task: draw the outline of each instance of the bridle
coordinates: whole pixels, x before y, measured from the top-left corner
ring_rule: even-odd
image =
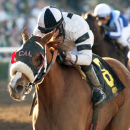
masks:
[[[41,76],[40,80],[36,81],[34,80],[33,82],[29,82],[24,89],[22,93],[21,97],[24,97],[26,95],[24,94],[29,94],[31,91],[33,87],[35,87],[36,84],[40,84],[44,79],[45,77],[48,73],[54,64],[58,55],[58,50],[54,50],[53,55],[51,62],[50,62],[48,67],[45,69],[47,71],[44,71],[42,77]],[[32,115],[33,109],[35,105],[37,102],[36,98],[37,100],[37,95],[35,90],[32,103],[31,108],[29,115]],[[45,53],[45,60],[47,60],[46,55],[46,50]],[[41,69],[43,67],[42,65]],[[41,70],[42,72],[42,69]]]
[[[54,50],[53,55],[51,62],[50,62],[48,67],[44,69],[44,71],[43,70],[42,67],[43,69],[43,64],[41,67],[39,70],[41,70],[38,72],[43,74],[42,75],[38,81],[36,77],[35,80],[32,82],[28,82],[28,83],[24,89],[21,96],[23,96],[25,94],[29,94],[31,91],[34,85],[35,87],[36,84],[40,84],[44,79],[47,74],[50,70],[54,64],[56,60],[58,54],[58,50]],[[45,59],[46,60],[48,59],[45,57]],[[45,55],[46,56],[46,52],[45,51]],[[44,62],[48,63],[47,62],[47,61]],[[40,71],[42,71],[44,72],[42,72]]]

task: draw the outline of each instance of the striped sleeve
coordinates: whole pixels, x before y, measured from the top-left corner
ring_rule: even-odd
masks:
[[[69,23],[71,26],[68,28],[69,32],[69,36],[71,40],[75,42],[76,48],[76,53],[71,53],[71,60],[75,62],[76,61],[77,63],[75,64],[80,65],[90,65],[92,61],[92,49],[94,38],[92,31],[89,29],[89,25],[87,23],[84,19],[77,15],[73,15],[72,18],[70,14],[71,20]],[[76,54],[77,56],[77,61],[76,58]]]
[[[119,38],[121,35],[123,26],[123,22],[121,18],[120,18],[116,20],[114,24],[115,26],[115,31],[108,31],[107,34],[109,37],[114,38]]]
[[[77,47],[78,52],[79,51],[86,50],[91,50],[91,44],[87,44],[86,45],[86,41],[88,43],[87,41],[88,41],[90,37],[87,31],[86,33],[79,37],[75,42],[75,43]]]
[[[76,39],[75,43],[77,47],[78,55],[78,59],[77,64],[80,65],[90,65],[92,60],[92,51],[93,39],[94,39],[93,35],[91,31],[87,32],[79,37],[79,38]]]

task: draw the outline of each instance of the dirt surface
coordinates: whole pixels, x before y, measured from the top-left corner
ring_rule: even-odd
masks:
[[[8,91],[7,90],[7,86],[8,82],[6,81],[0,81],[0,130],[32,130],[32,124],[31,119],[32,121],[32,116],[29,116],[29,114],[31,106],[32,97],[32,93],[30,93],[30,94],[26,96],[26,100],[20,102],[13,100],[10,96]]]

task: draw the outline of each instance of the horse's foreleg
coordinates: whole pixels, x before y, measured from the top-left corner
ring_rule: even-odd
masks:
[[[37,105],[39,104],[35,105],[33,112],[32,122],[33,128],[33,130],[50,130],[48,123],[45,117],[46,117],[46,115],[43,107],[40,107],[41,108],[40,111],[38,107],[40,106]]]

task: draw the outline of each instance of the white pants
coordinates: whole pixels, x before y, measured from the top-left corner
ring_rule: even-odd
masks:
[[[123,47],[128,46],[130,46],[130,26],[127,27],[126,27],[122,30],[122,34],[120,38],[116,39],[118,43],[120,43]]]

